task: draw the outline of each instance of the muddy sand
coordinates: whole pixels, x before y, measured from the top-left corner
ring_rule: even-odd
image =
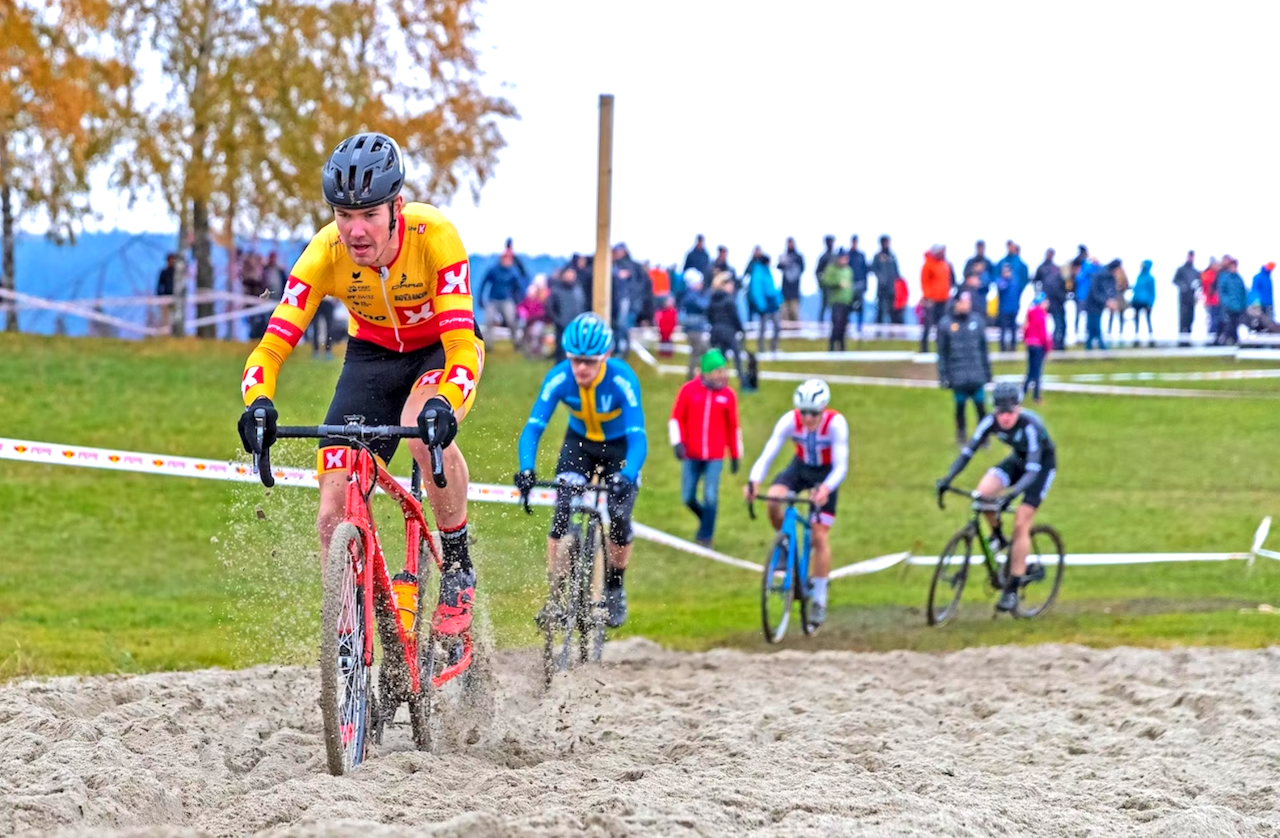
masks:
[[[314,669],[293,667],[26,681],[0,686],[0,834],[54,831],[65,835],[476,836],[806,836],[849,835],[1280,836],[1280,646],[1260,651],[1111,649],[1058,646],[981,648],[946,655],[712,651],[700,655],[668,652],[634,639],[610,647],[610,665],[565,676],[544,694],[530,653],[498,655],[474,710],[447,715],[436,754],[411,751],[407,727],[393,729],[372,759],[351,777],[326,774]]]

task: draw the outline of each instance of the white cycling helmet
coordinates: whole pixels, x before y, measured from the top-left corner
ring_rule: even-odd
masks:
[[[829,403],[831,394],[830,389],[826,382],[820,379],[810,379],[800,384],[796,389],[793,396],[793,403],[796,409],[803,411],[823,411]]]

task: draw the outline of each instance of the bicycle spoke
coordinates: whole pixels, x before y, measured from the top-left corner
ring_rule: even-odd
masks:
[[[1031,532],[1031,549],[1028,555],[1024,581],[1019,590],[1019,603],[1016,613],[1022,617],[1035,617],[1045,612],[1056,598],[1060,585],[1065,563],[1065,557],[1060,538],[1054,529],[1044,525],[1036,525]]]
[[[942,625],[954,617],[958,610],[961,595],[970,570],[969,566],[976,546],[972,533],[966,528],[953,536],[944,549],[935,568],[929,591],[926,612],[928,625]]]

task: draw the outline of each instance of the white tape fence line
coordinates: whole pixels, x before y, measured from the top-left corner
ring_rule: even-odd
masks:
[[[0,438],[0,459],[36,463],[237,482],[260,482],[249,465],[242,463],[7,438]],[[1075,566],[1106,566],[1166,562],[1246,560],[1251,563],[1256,555],[1280,560],[1280,554],[1262,547],[1269,532],[1271,519],[1267,516],[1257,530],[1251,551],[1232,553],[1135,553],[1067,554],[1067,564]],[[694,556],[757,573],[764,571],[762,565],[723,554],[637,522],[632,522],[636,535],[650,542],[661,544]],[[830,579],[871,574],[905,563],[909,565],[934,565],[938,558],[901,552],[857,562],[832,570]],[[467,500],[511,504],[519,503],[519,494],[513,486],[470,483]],[[273,470],[278,485],[318,488],[314,470],[275,466]],[[531,503],[541,506],[554,504],[555,492],[541,488],[531,494]],[[396,478],[404,487],[409,485],[408,478]]]

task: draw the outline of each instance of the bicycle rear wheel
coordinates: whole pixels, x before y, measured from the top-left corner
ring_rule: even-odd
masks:
[[[344,523],[335,528],[327,558],[323,584],[320,668],[321,682],[321,707],[329,772],[341,776],[362,763],[366,755],[372,686],[372,666],[365,664],[364,653],[367,629],[363,586],[355,568],[363,568],[365,560],[361,531],[354,524]]]
[[[926,612],[928,626],[942,626],[954,617],[958,610],[960,598],[966,581],[972,553],[974,535],[970,527],[965,527],[956,533],[948,542],[938,560],[929,589]]]
[[[777,537],[766,562],[762,577],[761,600],[762,627],[766,643],[776,643],[781,641],[785,635],[795,594],[795,586],[789,565],[790,538],[784,533],[780,533]]]
[[[1065,552],[1060,535],[1052,526],[1040,524],[1032,527],[1030,532],[1031,548],[1027,558],[1027,564],[1023,582],[1019,587],[1019,601],[1014,615],[1024,618],[1034,618],[1048,610],[1055,601],[1059,591],[1065,567]]]

